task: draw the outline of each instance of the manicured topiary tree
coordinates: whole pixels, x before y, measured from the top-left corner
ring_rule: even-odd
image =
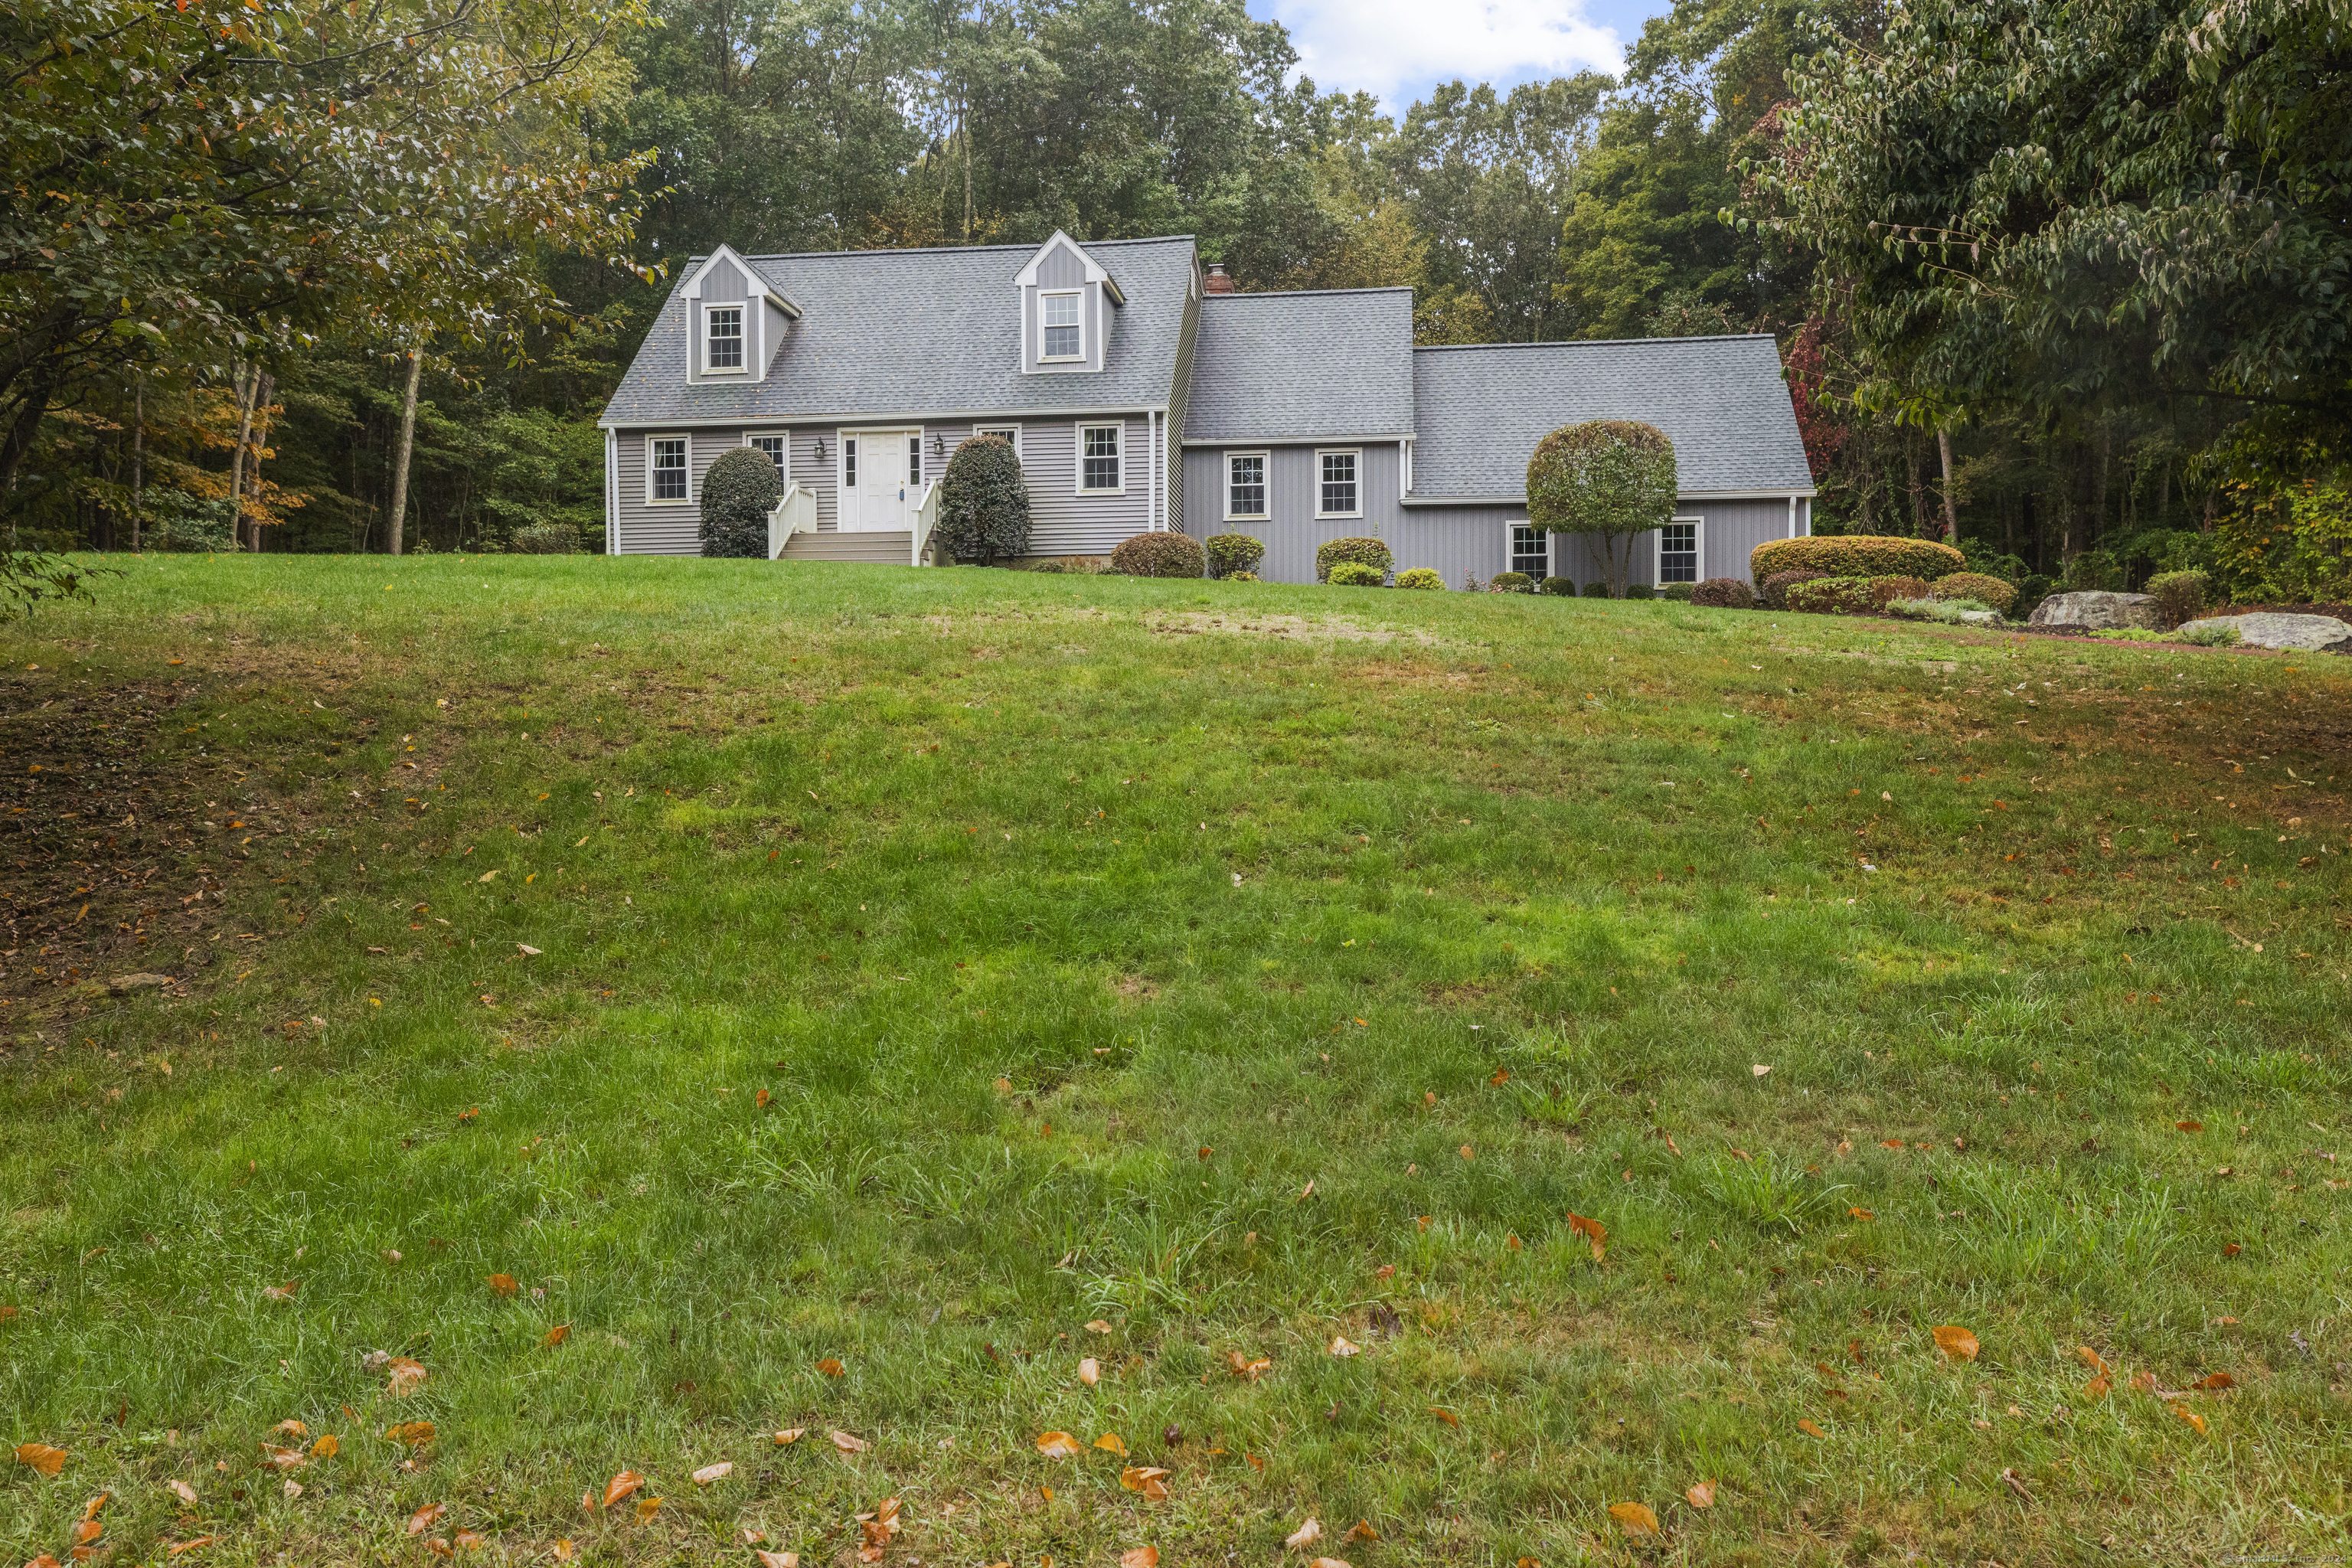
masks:
[[[1011,444],[1001,436],[982,435],[965,439],[951,457],[943,480],[934,542],[953,560],[982,565],[1027,553],[1031,528],[1030,500],[1020,461]]]
[[[758,448],[746,447],[730,449],[712,463],[701,478],[699,531],[702,555],[711,558],[766,558],[769,516],[782,495],[782,485],[772,458]]]
[[[1209,536],[1203,543],[1209,574],[1213,577],[1225,580],[1244,573],[1254,575],[1265,552],[1265,546],[1262,541],[1245,533],[1228,532]]]
[[[1579,535],[1600,549],[1612,596],[1622,597],[1636,538],[1670,521],[1678,490],[1673,443],[1657,427],[1635,421],[1599,420],[1561,427],[1540,441],[1528,468],[1526,489],[1531,523],[1552,532]]]

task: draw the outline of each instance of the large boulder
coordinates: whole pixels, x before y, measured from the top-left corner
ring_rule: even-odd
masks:
[[[2093,630],[2134,627],[2159,629],[2156,603],[2150,595],[2104,591],[2078,591],[2053,595],[2042,600],[2031,616],[2029,625],[2036,626],[2081,627]]]
[[[2234,628],[2239,634],[2241,645],[2284,650],[2352,654],[2352,624],[2331,616],[2263,612],[2206,618],[2188,623],[2179,629],[2183,634],[2204,628]]]

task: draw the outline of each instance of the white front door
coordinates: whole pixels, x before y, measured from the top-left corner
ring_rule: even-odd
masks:
[[[920,491],[921,432],[915,429],[844,431],[840,436],[842,502],[838,525],[842,531],[908,531]]]

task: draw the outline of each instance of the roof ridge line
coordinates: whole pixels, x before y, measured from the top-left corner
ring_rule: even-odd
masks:
[[[1412,285],[1397,285],[1347,289],[1299,289],[1290,290],[1238,290],[1204,295],[1205,299],[1223,300],[1288,299],[1315,296],[1394,293],[1412,293],[1414,289]]]
[[[1742,342],[1761,339],[1778,342],[1775,335],[1768,332],[1706,334],[1658,338],[1591,340],[1588,339],[1548,340],[1524,343],[1515,342],[1414,345],[1414,353],[1478,350],[1614,346],[1626,346],[1638,344]]]
[[[793,252],[735,252],[748,261],[788,260],[806,258],[827,258],[859,256],[961,254],[1007,251],[1035,252],[1045,242],[1020,243],[915,247],[891,247]],[[1195,241],[1195,235],[1184,234],[1075,242],[1082,247],[1166,244]],[[689,264],[709,260],[711,251],[689,254],[685,260]]]

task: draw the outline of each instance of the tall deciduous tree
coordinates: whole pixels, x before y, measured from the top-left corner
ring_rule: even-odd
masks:
[[[1920,0],[1892,12],[1881,43],[1828,52],[1794,73],[1800,104],[1782,118],[1776,153],[1753,163],[1763,226],[1817,248],[1855,353],[1858,403],[1943,429],[1955,407],[2018,412],[2070,434],[2087,490],[2103,483],[2108,462],[2089,425],[2110,410],[2200,405],[2240,412],[2294,450],[2341,463],[2352,446],[2352,0]]]
[[[421,325],[478,346],[510,339],[526,323],[562,314],[539,261],[550,248],[577,248],[623,261],[637,205],[625,192],[633,165],[593,157],[568,127],[613,79],[609,37],[630,13],[565,0],[378,0],[373,4],[230,4],[224,0],[26,0],[0,14],[0,506],[20,506],[32,489],[21,469],[44,414],[155,362],[215,374],[336,332],[372,332],[404,341]]]

